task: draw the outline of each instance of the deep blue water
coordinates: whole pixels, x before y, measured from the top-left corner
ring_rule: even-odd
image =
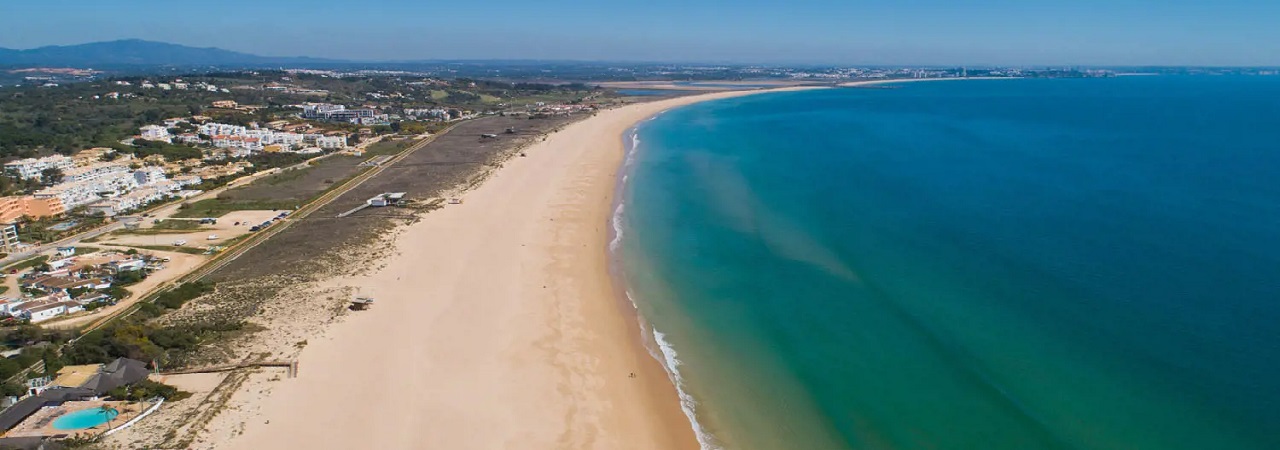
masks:
[[[624,193],[623,268],[641,311],[678,354],[683,388],[695,398],[697,419],[717,444],[733,448],[980,449],[1092,448],[1109,449],[1280,449],[1280,77],[1135,77],[1114,79],[961,81],[904,84],[895,89],[842,89],[766,94],[698,104],[669,112],[639,127],[639,144]]]

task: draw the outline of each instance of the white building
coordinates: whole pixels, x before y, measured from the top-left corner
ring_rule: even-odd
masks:
[[[316,139],[316,146],[317,146],[323,149],[339,149],[346,148],[346,137],[342,136],[323,136]]]
[[[164,180],[167,178],[164,173],[164,169],[157,167],[145,167],[132,173],[136,183],[141,186],[152,185]]]
[[[56,168],[65,171],[76,166],[73,159],[69,157],[61,155],[54,155],[41,158],[30,158],[22,159],[5,163],[4,167],[6,171],[22,178],[29,179],[36,179],[41,178],[42,171],[51,168]]]
[[[302,105],[303,112],[302,115],[303,118],[314,119],[327,119],[331,113],[346,110],[344,105],[327,104],[325,103],[309,103]]]
[[[198,127],[198,132],[209,136],[224,135],[243,135],[247,131],[247,127],[226,124],[216,123],[204,123]]]
[[[66,305],[59,303],[53,303],[34,307],[25,310],[31,323],[37,323],[49,320],[66,313],[67,309]]]
[[[74,168],[64,171],[64,183],[86,182],[104,179],[117,178],[130,172],[129,168],[125,164],[114,162],[100,162],[86,165],[86,166]]]
[[[86,207],[90,214],[101,213],[106,216],[113,216],[145,206],[151,202],[163,199],[170,191],[170,186],[143,187],[118,197],[100,200]]]
[[[26,303],[22,298],[0,298],[0,313],[11,316],[14,316],[18,315],[18,311],[22,305]]]
[[[147,125],[140,128],[140,138],[148,140],[170,142],[171,138],[167,128],[156,125]]]
[[[33,194],[36,198],[58,198],[67,210],[100,200],[104,196],[116,196],[136,188],[138,184],[133,174],[128,167],[118,163],[96,163],[88,166],[72,169],[65,172],[64,182],[41,190]]]

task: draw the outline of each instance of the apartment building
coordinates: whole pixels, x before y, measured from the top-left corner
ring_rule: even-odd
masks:
[[[40,179],[43,171],[50,168],[56,168],[64,171],[75,167],[75,162],[72,158],[61,155],[55,155],[51,156],[38,158],[26,158],[5,163],[4,167],[7,172],[24,179]]]
[[[67,211],[58,198],[38,198],[31,196],[10,196],[8,197],[0,197],[0,223],[6,224],[11,223],[24,216],[38,218],[61,215]]]
[[[172,137],[167,128],[157,125],[146,125],[139,128],[140,130],[139,138],[147,140],[156,141],[171,142]]]

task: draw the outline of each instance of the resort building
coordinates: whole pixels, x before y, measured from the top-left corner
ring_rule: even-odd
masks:
[[[36,394],[22,399],[0,413],[0,433],[8,432],[44,408],[61,408],[65,403],[101,397],[117,387],[131,385],[146,379],[150,374],[146,362],[125,358],[119,358],[105,365],[74,366],[65,367],[58,372],[58,377],[43,385]],[[0,443],[9,448],[10,442],[18,438],[4,438]],[[37,440],[37,446],[32,448],[42,448]],[[79,383],[74,387],[68,386]]]
[[[24,216],[36,219],[45,217],[58,216],[63,214],[67,211],[58,198],[37,198],[33,196],[11,196],[7,197],[0,197],[0,223],[7,224],[12,223]]]
[[[156,167],[145,167],[133,172],[133,176],[137,185],[152,185],[158,183],[167,179],[163,169]]]
[[[339,149],[346,148],[347,144],[347,138],[344,136],[322,136],[315,139],[316,146],[322,149]]]
[[[38,179],[42,177],[42,172],[47,169],[54,168],[65,171],[74,167],[75,163],[71,158],[61,155],[55,155],[41,158],[26,158],[5,163],[4,167],[7,172],[24,179]]]
[[[139,138],[147,140],[156,141],[171,142],[171,136],[166,127],[155,125],[147,125],[140,127],[140,131]]]

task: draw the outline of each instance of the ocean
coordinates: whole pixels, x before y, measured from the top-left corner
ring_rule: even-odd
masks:
[[[636,127],[619,200],[617,266],[679,389],[705,449],[1280,449],[1280,77],[1167,77],[908,82],[888,89],[847,88],[764,94],[697,104],[669,111]]]

